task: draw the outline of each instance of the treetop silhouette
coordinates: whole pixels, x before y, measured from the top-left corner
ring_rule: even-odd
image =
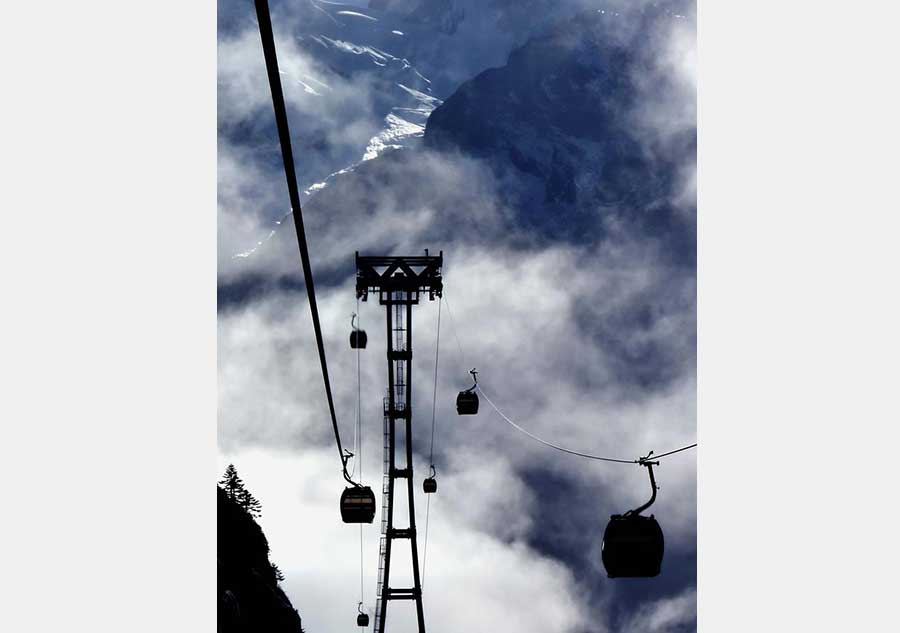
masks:
[[[261,515],[261,504],[246,488],[243,481],[239,476],[235,467],[233,464],[229,464],[224,472],[223,477],[217,484],[221,487],[229,498],[235,502],[254,518],[259,518]]]

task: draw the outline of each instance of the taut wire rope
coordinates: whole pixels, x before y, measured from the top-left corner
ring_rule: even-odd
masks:
[[[314,282],[303,221],[297,180],[290,138],[290,134],[284,96],[279,73],[276,50],[268,0],[255,0],[258,23],[280,144],[282,157],[303,271],[325,390],[337,448],[341,460],[343,478],[355,486],[359,486],[350,477],[347,471],[347,462],[349,458],[343,449],[336,417],[315,293]]]
[[[430,466],[434,469],[434,448],[436,409],[437,382],[438,376],[439,354],[440,329],[441,325],[441,308],[443,301],[443,297],[440,298],[439,304],[436,339],[433,398],[430,455]],[[421,584],[424,589],[425,576],[427,557],[428,531],[429,527],[431,493],[426,496],[426,510],[425,531],[423,545],[422,573]]]
[[[363,483],[362,447],[363,443],[361,419],[361,368],[360,358],[361,348],[357,344],[356,351],[357,379],[357,411],[354,447],[356,451],[353,470],[355,472],[358,465],[359,473],[359,483]],[[360,605],[364,604],[364,567],[363,526],[361,523],[359,532],[360,540]],[[357,296],[356,325],[356,329],[361,331],[360,299]]]
[[[658,455],[654,455],[654,460],[686,450],[697,447],[697,443],[696,443],[674,450]]]
[[[436,340],[435,363],[434,369],[433,398],[431,434],[430,451],[430,462],[433,467],[434,444],[435,434],[436,406],[436,400],[438,376],[439,350],[441,315],[441,308],[443,300],[442,297],[439,301]]]
[[[570,454],[590,459],[616,463],[637,464],[641,463],[643,459],[621,459],[602,456],[578,451],[563,447],[545,440],[521,427],[500,410],[485,393],[479,384],[477,389],[488,403],[501,418],[513,427],[522,433],[540,443],[556,450]],[[654,455],[654,460],[697,446],[697,443],[658,455]]]
[[[362,437],[361,414],[361,375],[360,348],[358,345],[356,349],[357,389],[357,397],[356,418],[354,430],[354,438],[353,449],[355,458],[351,470],[350,475],[351,479],[359,468],[359,483],[362,484]],[[359,298],[357,298],[357,309],[353,316],[351,323],[355,320],[356,325],[352,325],[355,331],[362,331],[361,325],[360,304]]]
[[[448,297],[446,295],[446,288],[443,288],[442,301],[446,301],[448,308],[448,316],[450,320],[450,327],[456,341],[460,356],[461,359],[464,366],[468,366],[463,349],[458,336],[453,317],[451,308]]]

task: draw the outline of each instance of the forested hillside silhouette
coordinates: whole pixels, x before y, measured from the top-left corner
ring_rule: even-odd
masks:
[[[303,633],[301,618],[277,583],[285,579],[278,567],[270,562],[268,541],[254,518],[261,516],[261,504],[247,491],[233,466],[229,466],[217,490],[217,633]]]

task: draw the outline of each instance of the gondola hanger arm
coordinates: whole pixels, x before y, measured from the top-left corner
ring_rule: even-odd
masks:
[[[625,516],[636,515],[649,508],[656,501],[658,487],[656,483],[653,471],[653,465],[659,465],[659,461],[650,461],[649,457],[653,454],[652,450],[648,455],[638,460],[639,465],[647,467],[651,485],[652,496],[646,503],[639,507],[626,513]]]
[[[349,483],[355,487],[361,487],[361,485],[353,480],[350,476],[347,469],[347,465],[350,459],[354,457],[354,453],[345,448],[342,457],[342,473],[345,480]]]
[[[478,388],[477,377],[478,372],[475,367],[468,372],[472,375],[474,383],[473,386],[466,390],[466,392],[471,392]]]

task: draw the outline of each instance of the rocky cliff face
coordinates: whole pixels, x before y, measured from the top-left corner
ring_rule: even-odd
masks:
[[[588,232],[594,240],[609,222],[632,227],[647,235],[673,237],[688,246],[693,242],[692,221],[682,224],[671,204],[680,183],[678,167],[695,159],[696,129],[689,129],[659,145],[641,124],[641,78],[653,77],[646,64],[654,55],[654,22],[671,18],[669,13],[653,12],[627,38],[616,32],[609,16],[593,11],[558,25],[512,52],[506,65],[484,71],[463,85],[429,116],[425,133],[425,146],[440,150],[455,150],[484,160],[505,187],[505,198],[521,212],[520,219],[553,233],[554,225],[565,225],[573,236]]]
[[[217,488],[217,633],[302,633],[301,618],[277,583],[276,574],[268,558],[269,548],[267,540],[260,527],[247,513],[227,496],[223,490]]]

